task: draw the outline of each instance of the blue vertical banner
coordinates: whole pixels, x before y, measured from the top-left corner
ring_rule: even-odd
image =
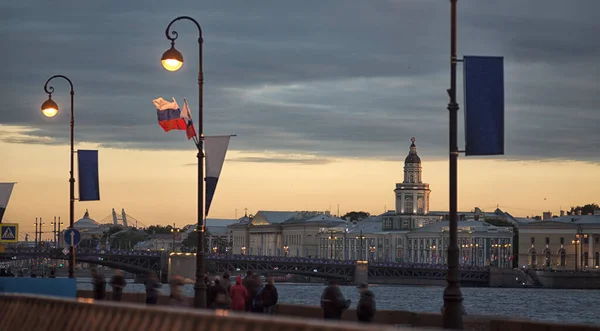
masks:
[[[465,156],[504,155],[504,75],[503,57],[479,56],[464,56],[464,89],[465,97],[464,101],[465,115]]]
[[[100,200],[99,180],[98,159],[98,150],[77,150],[79,188],[79,201],[95,201]]]

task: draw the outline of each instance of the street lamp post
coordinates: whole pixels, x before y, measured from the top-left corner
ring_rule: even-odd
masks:
[[[58,105],[51,99],[54,88],[48,85],[53,78],[61,78],[67,81],[70,86],[70,103],[71,107],[70,120],[70,176],[69,181],[70,187],[69,210],[69,228],[74,229],[74,207],[75,197],[74,186],[75,182],[74,175],[74,153],[75,155],[74,146],[74,90],[73,85],[70,79],[63,75],[54,75],[47,80],[44,86],[44,90],[48,95],[48,99],[42,104],[41,109],[43,114],[48,117],[53,117],[58,113],[59,109]],[[74,274],[75,256],[74,245],[69,245],[69,259],[68,270],[69,278],[75,278]]]
[[[173,227],[172,227],[170,231],[171,231],[172,235],[172,252],[174,252],[176,251],[175,246],[176,233],[179,233],[180,231],[180,229]]]
[[[361,261],[363,260],[363,241],[365,238],[362,233],[362,229],[360,232],[360,236],[357,236],[356,239],[359,240],[359,246],[360,244],[358,255],[359,253],[359,256],[358,260]]]
[[[188,16],[181,16],[172,20],[168,25],[165,31],[166,38],[171,41],[171,48],[166,51],[162,56],[161,61],[164,68],[169,71],[177,71],[183,64],[183,55],[174,47],[175,41],[178,37],[177,31],[170,31],[172,24],[180,20],[187,20],[193,22],[197,28],[199,33],[198,42],[199,51],[198,92],[198,109],[199,113],[198,120],[198,131],[199,137],[197,145],[198,151],[197,155],[198,161],[198,170],[197,219],[198,232],[197,241],[196,264],[196,279],[194,288],[195,292],[194,301],[194,307],[199,308],[206,308],[206,285],[204,281],[205,268],[204,241],[205,228],[204,223],[204,172],[203,165],[204,161],[203,140],[203,67],[202,59],[203,57],[202,48],[203,42],[201,26],[196,20]]]
[[[460,287],[459,254],[459,250],[457,238],[457,224],[458,220],[457,209],[457,185],[458,147],[458,111],[459,107],[456,99],[457,71],[457,15],[456,10],[457,4],[457,0],[450,0],[451,8],[451,22],[450,35],[451,39],[450,56],[450,88],[448,91],[450,101],[447,108],[449,112],[449,237],[447,285],[444,291],[443,327],[449,329],[463,329],[463,308],[462,303],[463,299]]]

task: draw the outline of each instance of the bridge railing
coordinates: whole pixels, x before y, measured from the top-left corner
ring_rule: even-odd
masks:
[[[253,331],[257,330],[268,331],[387,331],[418,330],[413,328],[392,327],[374,324],[361,324],[341,322],[327,322],[322,320],[290,318],[255,314],[239,314],[218,310],[195,310],[187,308],[178,308],[152,307],[120,303],[96,302],[89,300],[78,300],[26,295],[0,294],[0,330],[20,331],[31,330],[62,331],[81,331],[82,327],[87,331],[129,331],[133,330],[174,331]]]

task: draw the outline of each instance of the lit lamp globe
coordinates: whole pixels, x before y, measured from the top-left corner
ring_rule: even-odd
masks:
[[[172,46],[172,47],[163,53],[161,60],[162,64],[165,69],[173,72],[178,70],[182,67],[183,63],[183,57],[181,53]]]
[[[58,106],[49,96],[49,99],[42,104],[41,109],[43,114],[47,117],[54,117],[58,112]]]

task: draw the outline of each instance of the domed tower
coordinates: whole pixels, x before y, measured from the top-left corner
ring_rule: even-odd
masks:
[[[396,214],[421,215],[426,215],[429,211],[429,197],[430,193],[429,184],[422,182],[422,171],[421,160],[417,153],[417,149],[415,143],[416,139],[412,136],[409,153],[405,159],[404,170],[404,179],[402,183],[397,183],[394,191],[396,196]]]

